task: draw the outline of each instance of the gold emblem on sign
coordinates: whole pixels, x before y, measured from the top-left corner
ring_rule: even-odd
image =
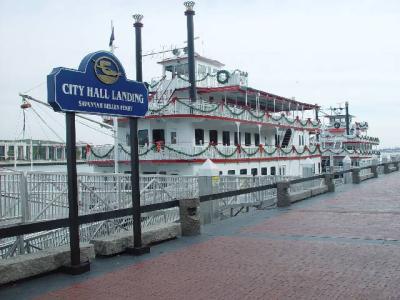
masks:
[[[102,82],[106,84],[112,84],[116,82],[121,74],[119,70],[118,65],[115,61],[108,57],[102,56],[104,57],[100,57],[94,61],[94,69],[96,77]]]

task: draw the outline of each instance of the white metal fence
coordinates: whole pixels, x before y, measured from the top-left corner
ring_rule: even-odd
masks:
[[[48,220],[68,217],[67,173],[43,172],[0,172],[0,227],[10,224]],[[210,177],[205,177],[187,176],[150,175],[141,175],[140,180],[141,205],[146,205],[180,199],[194,198],[203,195],[219,193],[271,184],[278,181],[295,179],[294,177],[284,176],[241,176],[229,175]],[[79,214],[83,215],[132,207],[130,174],[83,173],[78,175],[78,186]],[[9,238],[0,240],[0,257],[5,258],[19,254],[67,244],[69,240],[68,228],[54,230],[26,235],[22,237]],[[88,224],[80,225],[80,232],[81,241],[89,241],[94,238],[123,231],[132,230],[132,217],[122,217]],[[272,205],[276,204],[276,189],[270,189],[261,191],[216,200],[219,214],[223,215],[226,210],[233,207],[257,205],[261,203]],[[142,214],[142,227],[165,224],[178,221],[179,217],[178,207]],[[290,191],[294,192],[324,185],[323,179],[319,179],[291,185]],[[342,175],[334,179],[335,184],[349,183]],[[383,172],[380,166],[377,171]]]

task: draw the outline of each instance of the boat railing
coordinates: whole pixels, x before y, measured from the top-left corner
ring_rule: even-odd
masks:
[[[226,103],[216,102],[212,102],[200,99],[195,102],[191,102],[189,99],[179,98],[173,98],[166,101],[158,101],[154,100],[149,103],[149,110],[146,116],[167,115],[193,115],[210,116],[248,121],[273,125],[275,125],[279,127],[284,126],[296,127],[304,129],[314,129],[320,127],[320,123],[309,119],[301,119],[299,115],[294,118],[289,116],[284,113],[279,113],[267,112],[263,110],[249,107],[238,106]]]
[[[143,145],[139,147],[139,159],[143,161],[146,160],[187,160],[191,161],[197,159],[249,159],[254,158],[264,159],[270,157],[298,157],[321,154],[317,145],[307,146],[292,146],[284,148],[262,145],[256,146],[232,145],[228,146],[224,145],[209,144],[205,145],[181,144],[166,144],[156,143],[154,144]],[[104,146],[93,146],[88,156],[88,163],[94,163],[104,161],[114,161],[114,148],[111,144]],[[125,145],[119,145],[118,160],[125,162],[130,161],[130,147]]]

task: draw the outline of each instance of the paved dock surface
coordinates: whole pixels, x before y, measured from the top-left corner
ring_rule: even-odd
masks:
[[[0,299],[192,299],[400,299],[400,173],[396,172],[355,185],[347,185],[340,188],[334,193],[322,195],[293,205],[288,209],[278,209],[259,211],[205,226],[201,237],[181,238],[152,247],[151,254],[139,257],[125,255],[104,259],[95,259],[90,273],[74,277],[58,273],[20,283],[0,290]]]

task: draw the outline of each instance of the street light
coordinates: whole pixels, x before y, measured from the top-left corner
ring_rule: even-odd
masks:
[[[193,17],[195,14],[193,8],[196,2],[192,1],[187,1],[183,3],[186,8],[185,14],[187,18],[187,32],[188,52],[187,50],[188,56],[188,61],[189,81],[190,85],[189,90],[189,94],[191,102],[195,102],[197,97],[196,96],[196,83],[195,68],[194,45],[194,32]]]

